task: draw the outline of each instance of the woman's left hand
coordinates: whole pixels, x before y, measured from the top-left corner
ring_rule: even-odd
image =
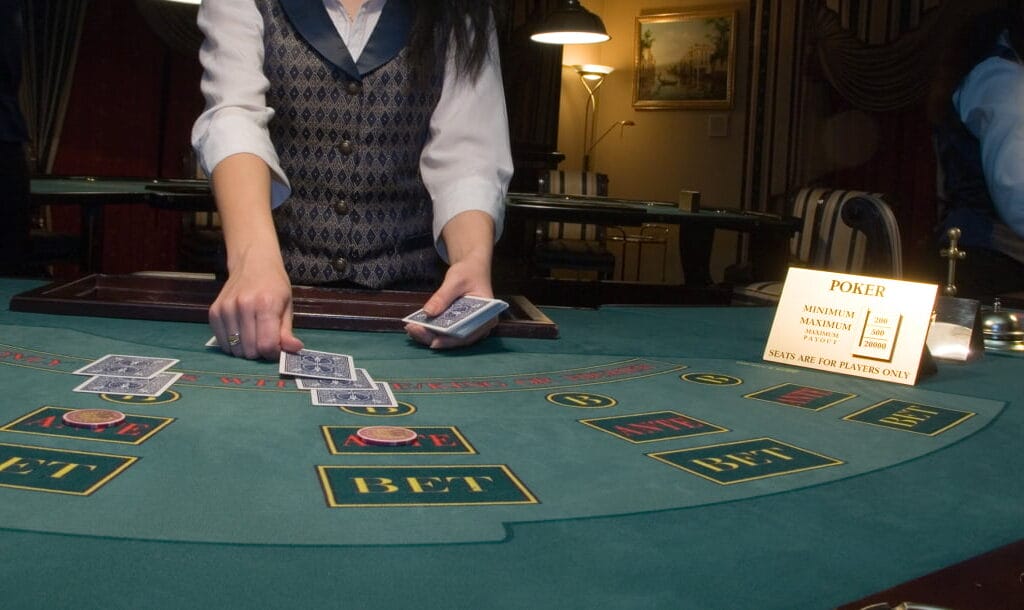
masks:
[[[490,265],[468,260],[453,264],[448,270],[442,284],[423,306],[426,313],[432,316],[441,315],[455,300],[466,295],[493,298],[490,276]],[[407,324],[405,329],[409,336],[416,341],[433,349],[448,349],[472,344],[486,336],[497,323],[497,317],[486,323],[469,336],[461,338],[436,333],[418,324]]]
[[[491,279],[491,266],[494,237],[494,222],[487,213],[473,210],[458,214],[447,223],[442,233],[450,258],[451,264],[440,287],[428,300],[423,307],[427,314],[433,316],[440,315],[457,299],[465,295],[493,298]],[[470,335],[464,338],[442,335],[417,324],[407,324],[405,330],[414,340],[433,349],[447,349],[471,344],[486,336],[497,323],[496,318],[489,321]]]

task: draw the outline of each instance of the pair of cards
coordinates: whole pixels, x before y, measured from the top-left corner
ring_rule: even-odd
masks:
[[[114,354],[109,354],[73,372],[74,374],[89,376],[87,380],[74,388],[75,392],[128,395],[152,397],[159,396],[181,377],[182,373],[166,372],[171,367],[178,363],[176,359]]]
[[[422,309],[402,319],[408,323],[414,323],[440,334],[461,338],[467,337],[508,308],[508,303],[501,300],[470,296],[463,296],[456,300],[443,312],[437,316],[430,316]]]
[[[310,390],[313,404],[317,406],[377,407],[397,407],[398,403],[387,383],[375,381],[365,369],[355,367],[353,358],[348,355],[322,351],[303,349],[296,353],[282,352],[279,361],[279,373],[294,378],[299,389]]]

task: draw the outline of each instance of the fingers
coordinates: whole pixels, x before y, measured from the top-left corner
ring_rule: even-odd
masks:
[[[440,286],[425,303],[423,308],[428,315],[435,316],[440,314],[459,298],[467,295],[491,298],[493,294],[490,283],[489,268],[479,268],[466,264],[456,264],[449,268]]]
[[[278,357],[280,352],[280,333],[281,319],[277,312],[260,309],[255,312],[255,330],[253,335],[255,342],[253,355],[246,351],[246,357],[251,359],[260,358],[272,360]]]
[[[463,338],[435,333],[419,325],[413,324],[406,325],[405,330],[410,337],[417,342],[435,350],[451,349],[470,345],[487,336],[496,325],[498,321],[494,319],[485,324],[468,336]]]
[[[497,323],[496,319],[482,326],[467,337],[463,338],[441,335],[437,335],[429,345],[430,349],[441,350],[463,347],[474,343],[487,336]]]
[[[427,301],[423,306],[424,312],[431,316],[435,316],[439,315],[443,312],[457,299],[464,294],[460,289],[459,283],[446,280],[438,289]]]
[[[240,341],[241,333],[240,328],[234,308],[224,306],[219,299],[211,307],[209,311],[209,318],[210,324],[221,350],[228,355],[241,356],[244,349]]]
[[[248,359],[258,359],[260,355],[258,347],[261,341],[259,334],[257,320],[258,311],[252,305],[247,305],[239,307],[238,316],[240,339],[241,355]]]
[[[297,352],[305,347],[303,342],[294,335],[292,330],[293,318],[293,310],[290,303],[282,316],[279,334],[280,340],[280,349],[292,353]]]
[[[470,345],[487,336],[498,323],[498,319],[494,318],[469,335],[463,338],[439,334],[417,324],[408,324],[404,327],[408,335],[416,342],[437,350],[450,349]]]
[[[479,296],[489,298],[493,296],[490,284],[489,268],[463,264],[454,264],[449,269],[440,287],[424,304],[423,309],[428,315],[435,316],[440,315],[455,301],[464,295]],[[417,324],[409,324],[404,328],[411,339],[432,349],[449,349],[473,344],[489,334],[498,321],[494,318],[465,338],[461,338],[439,334]]]
[[[237,301],[224,302],[219,299],[210,310],[210,323],[215,335],[222,350],[229,355],[251,359],[259,358],[261,341],[259,326],[254,308],[241,306]]]
[[[233,356],[254,359],[276,360],[282,350],[295,352],[303,348],[303,343],[292,333],[292,310],[290,298],[276,299],[269,295],[237,295],[226,286],[209,310],[210,323],[222,351]]]
[[[418,324],[406,324],[405,329],[410,338],[411,338],[418,343],[430,347],[435,339],[438,335]]]

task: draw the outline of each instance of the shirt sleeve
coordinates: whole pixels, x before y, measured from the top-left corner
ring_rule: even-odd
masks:
[[[504,220],[504,200],[513,170],[510,148],[507,116],[501,75],[496,32],[492,26],[489,33],[489,48],[488,57],[477,79],[457,78],[453,58],[449,56],[441,95],[431,119],[428,139],[420,158],[420,170],[425,185],[432,199],[434,212],[433,231],[438,252],[444,260],[448,260],[446,248],[440,237],[445,224],[459,213],[470,210],[484,211],[494,219],[496,240],[501,234]]]
[[[985,60],[972,70],[954,95],[954,104],[962,121],[980,142],[983,169],[990,195],[1001,218],[1018,236],[1024,237],[1024,103],[1024,65],[997,57]]]
[[[200,87],[206,101],[206,107],[193,125],[191,138],[201,166],[208,175],[226,157],[239,153],[252,153],[263,159],[271,170],[271,205],[276,208],[290,195],[291,189],[271,140],[267,126],[275,112],[265,104],[269,82],[262,70],[264,55],[262,18],[254,2],[243,0],[218,0],[200,4],[197,23],[205,36],[199,56],[204,70]]]

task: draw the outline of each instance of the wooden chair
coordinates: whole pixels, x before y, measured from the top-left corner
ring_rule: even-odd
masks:
[[[622,260],[618,276],[618,280],[626,280],[626,268],[631,250],[633,254],[633,267],[632,271],[633,281],[641,282],[644,257],[644,251],[647,246],[661,247],[661,259],[659,267],[661,284],[665,282],[668,257],[668,243],[671,230],[669,226],[655,223],[643,223],[638,230],[621,229],[616,233],[607,236],[610,241],[621,243]]]
[[[792,239],[790,245],[791,266],[899,279],[903,276],[901,242],[898,224],[888,199],[884,194],[861,191],[821,188],[802,188],[792,200],[791,214],[803,220],[802,227]],[[738,304],[772,304],[778,301],[783,285],[783,279],[734,286],[734,301]]]
[[[596,224],[549,222],[538,226],[532,261],[536,275],[551,276],[559,270],[568,270],[574,273],[577,279],[591,273],[599,280],[611,279],[615,271],[616,261],[614,254],[607,249],[608,232],[625,236],[621,228]],[[538,181],[538,191],[542,193],[566,195],[595,196],[608,196],[608,175],[591,172],[579,172],[551,170],[540,174]]]
[[[226,275],[226,252],[218,213],[214,211],[197,211],[183,214],[182,219],[183,226],[179,251],[178,270],[189,272],[212,273]]]
[[[29,251],[22,274],[32,276],[54,276],[54,265],[76,269],[75,274],[84,269],[86,260],[86,247],[84,241],[79,234],[54,231],[49,207],[44,207],[33,210],[28,241]]]

